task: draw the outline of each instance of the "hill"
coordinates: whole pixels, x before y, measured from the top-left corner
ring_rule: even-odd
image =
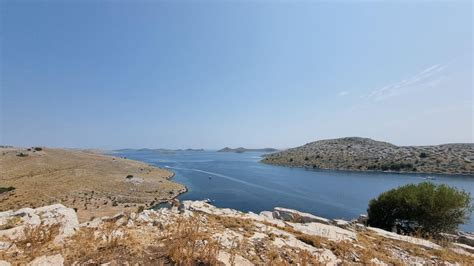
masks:
[[[219,152],[233,152],[237,153],[250,152],[265,152],[269,153],[273,152],[277,152],[279,150],[272,148],[252,149],[249,149],[241,147],[237,148],[233,148],[226,147],[217,151]]]
[[[94,216],[100,216],[112,214],[124,209],[131,208],[135,209],[139,206],[148,206],[154,202],[158,202],[172,198],[185,191],[185,187],[169,180],[173,173],[167,170],[149,166],[147,164],[130,160],[86,152],[61,149],[37,148],[28,149],[6,148],[0,148],[0,206],[0,211],[26,207],[38,207],[54,203],[62,203],[68,207],[77,209],[80,220],[86,220]]]
[[[328,169],[349,170],[373,171],[413,172],[430,173],[461,174],[466,174],[470,175],[474,174],[474,143],[458,144],[447,144],[431,146],[397,146],[386,142],[376,141],[368,138],[352,137],[316,141],[294,148],[268,155],[261,161],[265,163],[286,166]]]

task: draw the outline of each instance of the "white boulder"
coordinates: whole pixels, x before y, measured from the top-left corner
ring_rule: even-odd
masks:
[[[57,255],[47,256],[42,256],[34,259],[34,260],[27,264],[29,266],[60,266],[64,265],[64,258],[59,254],[55,254]]]
[[[308,223],[315,222],[325,224],[330,224],[330,220],[325,218],[319,217],[311,214],[298,211],[290,209],[278,207],[275,207],[273,213],[273,218],[277,219],[291,222]]]

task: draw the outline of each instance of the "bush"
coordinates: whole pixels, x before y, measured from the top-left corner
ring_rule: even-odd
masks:
[[[0,187],[0,194],[6,192],[12,191],[16,189],[15,188],[11,186],[7,187]]]
[[[439,236],[441,232],[450,233],[455,231],[459,225],[467,221],[472,211],[470,193],[453,188],[443,184],[437,185],[428,182],[424,182],[419,184],[409,184],[383,193],[376,198],[370,201],[368,211],[368,225],[388,230],[396,227],[398,231],[405,233],[412,233],[417,231],[425,235]]]
[[[428,156],[425,152],[421,152],[419,156],[421,158],[427,158]]]
[[[133,175],[127,175],[126,178],[129,179],[133,178]]]
[[[391,162],[393,163],[388,163],[381,166],[381,169],[384,171],[389,171],[387,170],[396,171],[400,171],[404,169],[407,169],[412,170],[413,168],[413,164],[409,163],[397,163]]]

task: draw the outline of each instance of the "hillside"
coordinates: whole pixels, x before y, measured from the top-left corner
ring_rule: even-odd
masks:
[[[466,144],[447,144],[432,146],[397,146],[389,143],[377,141],[367,138],[349,137],[343,138],[315,141],[296,148],[291,149],[268,155],[261,161],[265,163],[286,166],[328,169],[348,170],[371,171],[416,172],[423,173],[466,174],[470,175],[474,174],[474,144],[470,143]]]
[[[253,149],[249,149],[241,147],[237,148],[232,148],[226,147],[217,151],[219,152],[233,152],[237,153],[250,152],[265,152],[269,153],[278,151],[277,149],[271,148]]]
[[[348,221],[327,219],[289,209],[279,208],[257,214],[217,208],[202,201],[173,201],[171,209],[145,210],[119,213],[108,217],[99,217],[79,224],[75,211],[60,204],[33,209],[29,208],[0,212],[0,265],[86,265],[268,265],[472,265],[474,261],[473,234],[461,233],[449,236],[450,242],[442,241],[436,243],[430,240],[401,235],[375,228],[365,226],[362,219]]]
[[[68,207],[77,209],[80,220],[86,220],[94,216],[110,215],[124,209],[131,208],[135,209],[139,206],[148,206],[153,203],[172,198],[185,191],[186,187],[168,180],[174,174],[166,170],[152,167],[144,163],[87,152],[60,149],[38,148],[34,149],[0,148],[0,211],[26,207],[38,207],[54,203],[62,203]]]

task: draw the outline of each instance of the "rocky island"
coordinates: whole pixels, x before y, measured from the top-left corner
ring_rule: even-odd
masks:
[[[279,150],[272,148],[253,149],[243,148],[244,147],[232,148],[226,147],[217,151],[220,152],[233,152],[237,153],[252,152],[260,152],[271,153],[276,152]]]
[[[271,154],[267,156],[261,161],[265,163],[285,166],[343,170],[370,171],[381,171],[448,174],[455,174],[474,175],[474,143],[456,144],[447,144],[431,146],[397,146],[386,142],[376,141],[368,138],[352,137],[345,138],[322,140],[309,143],[302,146]]]

